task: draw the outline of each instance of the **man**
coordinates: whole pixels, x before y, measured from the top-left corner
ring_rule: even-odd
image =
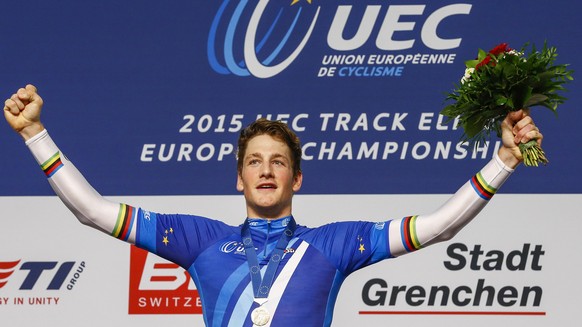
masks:
[[[241,226],[229,226],[219,221],[193,215],[165,215],[110,201],[100,196],[61,152],[42,125],[40,115],[43,102],[34,86],[28,84],[5,101],[4,114],[10,126],[23,137],[56,193],[81,222],[171,260],[188,270],[197,285],[202,302],[205,322],[208,326],[327,326],[331,324],[334,304],[342,282],[350,273],[381,260],[402,255],[434,243],[450,239],[484,207],[522,159],[517,145],[535,138],[541,143],[542,136],[525,110],[509,114],[502,126],[502,146],[497,154],[487,165],[456,192],[443,206],[433,213],[380,222],[349,222],[333,223],[316,228],[297,225],[292,215],[292,197],[301,187],[303,177],[300,166],[301,148],[297,137],[285,124],[262,119],[243,129],[239,140],[237,189],[244,193],[248,217]],[[237,251],[220,251],[227,245],[236,247]]]

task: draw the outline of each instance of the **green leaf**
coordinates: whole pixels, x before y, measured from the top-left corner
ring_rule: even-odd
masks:
[[[464,124],[463,123],[464,132],[468,137],[472,138],[479,134],[483,129],[484,127],[483,123],[481,122],[477,119],[468,119],[470,120],[466,120]]]
[[[503,106],[508,102],[508,98],[504,96],[501,95],[501,96],[496,97],[496,104],[499,106]]]
[[[447,105],[446,107],[441,110],[440,114],[447,117],[452,118],[456,117],[455,110],[455,106],[453,105]]]
[[[526,108],[534,106],[539,104],[547,100],[549,98],[548,97],[542,94],[532,94],[530,98],[524,103],[524,107]]]
[[[465,66],[468,68],[475,68],[476,66],[480,61],[478,60],[469,60],[465,61]]]
[[[479,49],[478,53],[478,57],[477,58],[478,62],[480,62],[487,56],[487,52],[483,51],[485,50]]]

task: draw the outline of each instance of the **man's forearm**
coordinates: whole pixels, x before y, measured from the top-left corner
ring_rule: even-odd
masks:
[[[26,143],[35,158],[46,175],[50,184],[55,192],[64,203],[75,215],[82,223],[98,229],[109,234],[114,234],[116,226],[120,225],[119,219],[131,219],[134,217],[125,217],[119,213],[124,210],[124,205],[107,200],[100,195],[87,181],[71,162],[64,156],[45,130],[28,139]],[[135,235],[134,230],[127,230],[127,235],[112,235],[116,237],[133,242]]]
[[[488,203],[493,196],[509,177],[514,170],[505,165],[501,158],[496,156],[466,183],[446,202],[442,206],[432,213],[409,217],[392,221],[390,225],[390,250],[393,256],[398,256],[416,250],[434,243],[448,240],[454,236],[478,214]],[[409,244],[405,244],[407,240],[414,240]]]

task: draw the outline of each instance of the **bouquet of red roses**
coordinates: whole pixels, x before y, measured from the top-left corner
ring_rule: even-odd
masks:
[[[567,69],[568,64],[554,65],[557,54],[556,48],[545,45],[540,52],[533,45],[529,55],[525,54],[525,46],[519,51],[509,48],[507,43],[502,43],[488,52],[479,49],[477,60],[465,61],[466,68],[465,73],[456,89],[447,95],[447,100],[454,100],[453,104],[447,105],[440,113],[448,117],[450,121],[458,117],[460,123],[464,130],[463,140],[477,144],[489,137],[491,132],[495,132],[499,137],[501,130],[501,124],[509,112],[540,105],[556,112],[558,105],[563,103],[567,99],[556,92],[565,90],[563,84],[572,80],[572,71]],[[519,145],[526,166],[536,166],[540,163],[546,164],[548,161],[544,153],[535,140]]]

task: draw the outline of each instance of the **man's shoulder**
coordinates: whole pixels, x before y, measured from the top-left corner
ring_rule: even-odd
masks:
[[[225,231],[235,232],[240,229],[240,225],[235,226],[227,223],[222,220],[194,214],[172,213],[161,213],[140,209],[140,216],[147,221],[152,221],[162,225],[175,225],[184,228],[194,228],[198,229],[202,228],[219,229]]]

